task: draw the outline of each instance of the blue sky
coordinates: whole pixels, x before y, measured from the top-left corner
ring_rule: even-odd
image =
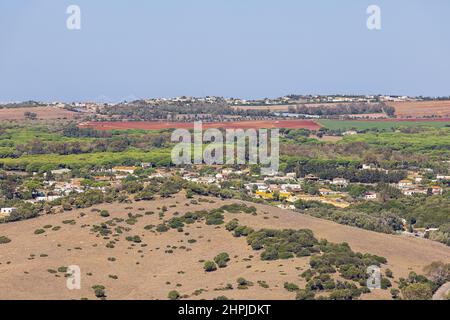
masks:
[[[73,0],[0,0],[0,101],[36,100],[55,101],[100,100],[113,101],[149,97],[165,97],[185,95],[199,96],[212,95],[247,98],[276,97],[292,93],[305,94],[353,94],[450,95],[450,0],[397,0],[393,1],[337,0]],[[69,32],[66,27],[66,7],[72,4],[80,5],[82,15],[82,30]],[[366,9],[371,3],[381,6],[382,31],[369,31],[366,26]]]

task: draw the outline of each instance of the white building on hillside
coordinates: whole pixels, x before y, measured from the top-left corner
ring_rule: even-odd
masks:
[[[342,178],[335,178],[334,180],[333,178],[332,185],[333,185],[341,187],[347,187],[349,183],[350,182],[346,179]]]
[[[368,192],[370,193],[366,193],[365,198],[367,200],[376,200],[377,198],[377,194],[375,193]]]

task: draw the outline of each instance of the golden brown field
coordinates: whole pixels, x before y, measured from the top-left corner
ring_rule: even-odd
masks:
[[[56,107],[34,107],[30,108],[16,108],[0,109],[0,120],[25,120],[24,112],[37,113],[37,119],[47,120],[66,119],[72,119],[77,113],[60,108]]]
[[[444,101],[430,101],[408,102],[388,102],[387,104],[395,108],[397,117],[400,118],[413,118],[434,117],[450,118],[450,100],[446,100]],[[288,112],[290,105],[271,105],[267,106],[236,106],[233,108],[244,110],[270,110],[276,112]],[[308,106],[313,106],[326,105],[331,107],[341,105],[337,103],[332,103],[328,104],[308,104]],[[380,115],[363,115],[366,116],[378,117]]]
[[[438,116],[439,117],[450,117],[450,100],[445,101],[413,102],[394,102],[388,104],[396,109],[397,116],[402,118],[409,117],[414,118]]]
[[[239,201],[211,199],[214,203],[189,204],[185,196],[179,195],[174,198],[128,204],[107,204],[96,207],[110,211],[110,218],[103,218],[89,209],[76,210],[66,213],[42,216],[36,219],[4,225],[0,225],[0,236],[6,236],[11,239],[10,243],[0,245],[0,299],[95,299],[92,285],[105,285],[108,299],[166,299],[169,291],[176,290],[189,299],[210,299],[220,296],[236,299],[294,299],[295,294],[284,289],[283,285],[286,281],[295,283],[302,287],[306,283],[298,275],[307,268],[309,258],[269,261],[260,260],[258,252],[251,249],[243,238],[236,238],[222,226],[209,226],[201,222],[185,226],[183,233],[173,229],[161,234],[143,229],[146,225],[162,223],[157,213],[164,204],[169,208],[163,219],[170,219],[176,211],[182,214],[188,211],[216,208],[226,203],[231,204]],[[436,260],[450,262],[450,248],[438,243],[426,240],[381,234],[341,225],[292,212],[262,205],[254,205],[258,208],[256,216],[241,214],[225,214],[225,222],[237,217],[241,224],[256,228],[298,229],[307,228],[313,230],[317,238],[325,238],[334,242],[348,242],[353,250],[385,256],[396,278],[407,275],[411,269],[421,273],[423,267]],[[111,237],[119,240],[112,250],[104,246],[110,241],[90,231],[92,227],[113,218],[127,219],[128,212],[144,215],[133,225],[129,225],[124,222],[118,224],[131,229],[118,237]],[[47,271],[70,265],[78,265],[81,269],[81,290],[67,290],[64,273]],[[227,267],[211,273],[205,273],[202,260],[210,260],[220,252],[228,252],[231,258]],[[246,290],[236,290],[236,281],[239,276],[251,281],[255,284]],[[379,290],[362,297],[366,299],[389,299],[389,291]],[[139,235],[143,243],[137,244],[124,240],[127,235]],[[263,288],[256,283],[261,280],[267,282],[269,288]],[[233,290],[219,291],[229,283],[233,285]],[[47,227],[45,233],[37,235],[33,231]],[[49,226],[62,228],[54,232]],[[155,211],[154,215],[145,215],[148,211]],[[117,276],[116,280],[109,276]],[[73,220],[72,224],[66,222]]]

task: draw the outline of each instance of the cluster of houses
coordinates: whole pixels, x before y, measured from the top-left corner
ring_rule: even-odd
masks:
[[[232,177],[240,177],[244,175],[249,174],[249,169],[243,170],[237,170],[229,168],[220,169],[218,166],[216,174],[211,174],[201,175],[196,169],[188,171],[184,169],[181,169],[180,172],[182,174],[182,178],[187,181],[208,185],[215,184],[219,186],[223,182],[228,180]]]
[[[46,179],[44,182],[44,189],[36,191],[32,194],[33,198],[26,201],[31,203],[44,202],[51,202],[75,192],[76,193],[82,193],[88,190],[97,190],[106,191],[106,186],[89,186],[81,184],[84,179],[78,178],[66,178],[66,176],[71,174],[71,169],[59,169],[51,171],[52,179]],[[110,169],[101,171],[98,176],[94,176],[93,178],[95,182],[106,182],[111,186],[120,185],[120,181],[133,174],[139,169],[148,165],[143,163],[141,167],[131,166],[117,166]],[[45,173],[43,177],[47,177]]]
[[[253,194],[255,198],[267,200],[279,200],[283,202],[279,207],[292,209],[292,204],[299,200],[310,201],[315,201],[335,205],[333,206],[344,208],[349,206],[349,193],[342,191],[350,185],[350,181],[344,178],[336,178],[332,180],[324,180],[312,175],[308,175],[303,178],[297,178],[295,173],[289,173],[283,176],[270,176],[254,183],[250,183],[246,185],[247,191]],[[399,188],[404,196],[411,196],[419,194],[430,195],[442,195],[445,189],[439,184],[450,181],[450,176],[441,175],[437,175],[435,180],[426,181],[421,174],[415,171],[410,171],[407,178],[392,186]],[[320,195],[312,196],[303,192],[302,185],[304,181],[315,182],[321,187],[319,190]],[[368,201],[374,201],[378,199],[378,194],[375,192],[366,192],[360,199]],[[389,170],[380,169],[373,165],[364,164],[360,170],[375,170],[382,171],[387,174]],[[365,184],[373,186],[375,184]]]
[[[246,192],[255,198],[280,202],[280,207],[293,210],[293,204],[299,200],[308,201],[316,201],[343,208],[348,207],[352,199],[345,190],[351,182],[344,178],[335,178],[331,180],[321,179],[314,175],[307,175],[300,179],[294,172],[283,174],[276,172],[265,176],[251,175],[250,169],[224,168],[220,166],[214,167],[210,170],[203,170],[202,165],[197,167],[166,170],[167,169],[157,169],[147,177],[152,178],[169,178],[175,174],[180,175],[184,180],[206,185],[216,185],[220,188],[222,183],[229,180],[252,177],[251,182],[244,185]],[[116,166],[110,169],[102,169],[93,176],[94,183],[83,183],[84,179],[72,178],[71,169],[60,169],[51,171],[51,177],[45,179],[43,188],[34,192],[32,199],[27,201],[32,203],[43,202],[50,202],[73,193],[82,193],[88,190],[97,190],[106,191],[107,186],[120,186],[122,180],[131,175],[136,174],[137,170],[151,168],[151,163],[143,163],[139,166]],[[391,185],[397,188],[406,196],[412,196],[417,194],[432,195],[441,195],[444,191],[442,185],[450,181],[450,176],[442,175],[437,175],[435,180],[425,179],[422,174],[416,171],[409,171],[407,179]],[[301,187],[306,182],[313,182],[319,189],[313,196]],[[367,192],[359,200],[373,201],[378,199],[377,192]],[[1,208],[0,217],[9,215],[14,212],[15,208]],[[365,165],[360,170],[379,170],[388,173],[388,171],[372,165]]]
[[[349,180],[342,178],[338,178],[331,180],[321,180],[317,177],[313,175],[309,175],[304,178],[297,178],[296,173],[281,174],[274,171],[273,173],[263,177],[255,176],[259,180],[245,184],[244,186],[248,193],[254,197],[266,200],[279,200],[285,203],[290,203],[292,208],[293,203],[299,200],[310,201],[318,201],[331,204],[340,207],[346,207],[350,204],[343,199],[349,196],[347,192],[331,190],[331,186],[339,188],[346,188],[349,184]],[[223,168],[219,166],[213,167],[214,172],[201,173],[201,166],[196,167],[176,169],[177,173],[181,176],[183,180],[205,185],[216,185],[220,188],[222,183],[233,179],[238,179],[244,176],[250,176],[250,169],[243,169]],[[323,185],[329,185],[330,188],[320,188],[320,195],[314,196],[309,195],[303,192],[301,184],[305,181],[318,182]],[[121,179],[123,174],[133,174],[139,167],[114,167],[111,172],[115,174],[115,179]],[[148,178],[169,178],[174,175],[174,171],[157,170]],[[374,197],[369,195],[367,197]]]
[[[416,172],[410,172],[407,179],[401,181],[397,184],[393,186],[397,187],[401,191],[403,195],[407,196],[411,196],[421,194],[425,195],[429,194],[434,195],[442,195],[444,190],[441,186],[438,185],[439,182],[447,180],[450,181],[450,177],[439,175],[437,175],[437,179],[432,181],[432,185],[428,185],[424,184],[424,180],[423,176]]]
[[[44,186],[42,190],[38,190],[33,193],[33,198],[27,201],[31,203],[44,202],[51,202],[75,192],[82,193],[88,190],[97,190],[106,191],[106,186],[120,186],[122,180],[131,175],[136,174],[137,170],[142,168],[146,169],[151,167],[151,163],[142,163],[141,166],[116,166],[110,169],[101,170],[93,179],[96,182],[106,182],[95,186],[90,185],[86,185],[82,183],[84,179],[70,177],[71,169],[60,169],[51,171],[53,178],[44,180]],[[244,175],[249,174],[249,169],[243,170],[237,170],[229,168],[220,169],[215,167],[217,173],[213,175],[209,174],[204,175],[200,174],[200,168],[195,168],[189,169],[176,169],[181,175],[184,180],[207,185],[215,184],[219,186],[222,182],[226,181],[231,177],[235,178]],[[150,179],[155,178],[169,178],[175,174],[174,170],[157,170],[148,176]]]
[[[245,184],[246,190],[256,198],[267,200],[278,200],[282,202],[278,207],[285,209],[294,209],[294,203],[300,200],[307,201],[316,201],[333,205],[339,207],[348,207],[349,203],[344,200],[348,195],[347,192],[332,190],[347,187],[349,183],[348,179],[338,178],[331,180],[321,180],[317,177],[313,175],[308,175],[304,178],[297,178],[296,173],[288,173],[284,175],[277,175],[265,177],[263,180],[252,183]],[[306,181],[320,182],[324,187],[319,189],[319,195],[311,195],[303,191],[302,184]],[[338,187],[332,189],[331,186]],[[327,184],[330,188],[326,188]]]

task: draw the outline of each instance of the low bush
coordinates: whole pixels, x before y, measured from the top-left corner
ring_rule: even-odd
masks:
[[[100,212],[100,216],[105,218],[110,216],[109,212],[106,210],[101,210]]]
[[[287,282],[284,283],[284,287],[287,291],[292,292],[294,292],[299,290],[299,288],[296,284]]]
[[[207,272],[212,272],[217,270],[216,264],[212,261],[206,261],[204,264],[204,270]]]
[[[5,236],[0,236],[0,244],[6,244],[10,242],[12,241],[7,237]]]
[[[168,294],[168,298],[171,300],[176,300],[180,299],[181,296],[180,293],[174,290],[172,292],[171,290]]]
[[[228,254],[224,252],[222,253],[221,253],[214,258],[215,263],[217,264],[219,268],[224,268],[227,266],[227,262],[231,261],[230,260],[230,258]]]
[[[301,289],[297,291],[296,298],[294,299],[299,300],[314,300],[315,296],[315,293],[309,290],[303,289]]]
[[[248,289],[249,286],[253,286],[253,283],[250,281],[249,281],[244,278],[241,277],[237,279],[238,287],[238,289]]]

